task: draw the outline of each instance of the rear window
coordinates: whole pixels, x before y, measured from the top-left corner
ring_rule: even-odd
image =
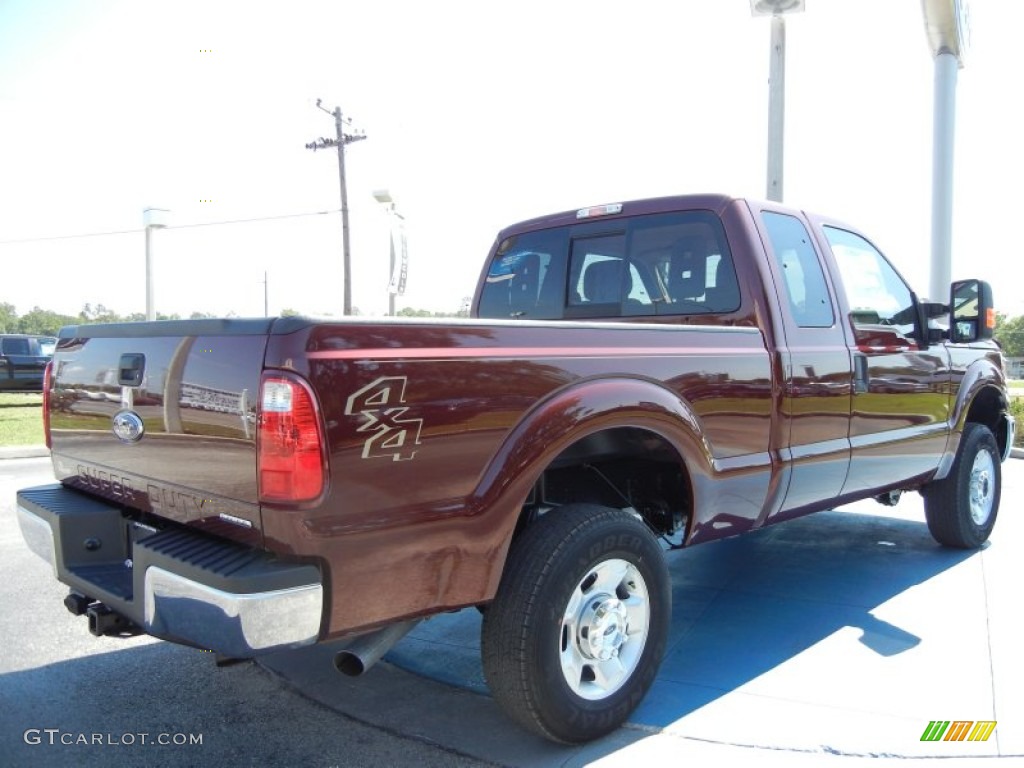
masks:
[[[53,356],[57,342],[57,338],[49,337],[1,336],[0,341],[0,354],[15,356]]]
[[[640,216],[527,233],[508,238],[500,243],[487,274],[478,309],[480,317],[544,319],[665,315],[727,314],[740,308],[740,293],[732,259],[719,218],[708,210]]]
[[[19,356],[27,356],[32,354],[29,344],[29,338],[18,338],[5,338],[0,341],[0,349],[4,355]]]

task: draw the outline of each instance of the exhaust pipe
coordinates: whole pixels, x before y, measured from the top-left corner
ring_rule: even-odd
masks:
[[[363,674],[381,658],[410,631],[420,623],[421,619],[417,619],[390,625],[379,630],[354,638],[346,648],[336,654],[334,664],[337,670],[345,675],[354,677]]]

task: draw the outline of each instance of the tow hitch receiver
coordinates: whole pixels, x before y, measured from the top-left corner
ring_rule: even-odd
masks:
[[[142,629],[127,619],[101,603],[96,603],[89,606],[86,611],[90,632],[97,637],[102,636],[113,635],[126,637],[142,633]]]

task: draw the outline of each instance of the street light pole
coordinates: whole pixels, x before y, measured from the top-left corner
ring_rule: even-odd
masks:
[[[766,193],[768,200],[778,202],[783,201],[784,139],[785,88],[785,21],[782,15],[773,15],[771,21],[771,41],[769,75],[769,107]]]
[[[165,209],[153,208],[146,208],[143,212],[143,216],[145,232],[145,278],[146,320],[156,320],[156,315],[154,295],[155,291],[154,284],[154,266],[152,240],[152,230],[166,227],[169,211]]]
[[[953,169],[954,163],[957,72],[964,64],[964,59],[969,42],[969,32],[967,0],[923,0],[922,5],[929,45],[935,58],[934,83],[931,260],[929,292],[931,299],[938,301],[949,295],[952,271]]]
[[[751,11],[754,16],[771,15],[771,29],[769,75],[769,98],[766,196],[769,201],[783,202],[784,156],[785,76],[785,48],[786,42],[784,13],[804,11],[805,0],[750,0]]]
[[[345,123],[340,106],[331,111],[321,106],[321,100],[317,99],[316,106],[323,111],[335,118],[336,139],[321,138],[305,145],[307,149],[317,150],[333,146],[337,148],[338,157],[343,249],[343,313],[347,316],[352,314],[351,267],[348,208],[345,162],[345,145],[367,138],[364,132],[345,133]]]

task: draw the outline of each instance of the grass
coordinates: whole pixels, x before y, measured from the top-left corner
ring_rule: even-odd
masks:
[[[0,446],[40,445],[44,443],[42,420],[42,395],[34,393],[27,394],[17,393],[0,393]]]

